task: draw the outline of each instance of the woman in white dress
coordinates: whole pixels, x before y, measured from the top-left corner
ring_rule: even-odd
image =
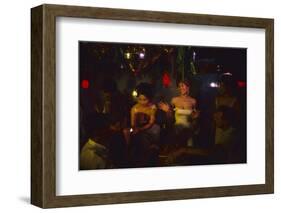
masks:
[[[175,119],[174,127],[174,131],[176,139],[176,145],[193,146],[192,136],[193,132],[192,131],[193,121],[199,116],[199,112],[196,109],[196,100],[189,95],[190,85],[188,81],[179,81],[178,86],[179,96],[172,98],[171,103],[170,105],[161,101],[158,105],[159,108],[167,113],[168,117],[173,117],[173,114]]]

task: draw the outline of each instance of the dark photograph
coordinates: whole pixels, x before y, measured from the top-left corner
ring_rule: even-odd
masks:
[[[229,164],[246,163],[247,159],[246,123],[247,57],[247,49],[243,48],[167,45],[99,42],[79,41],[79,169],[83,170],[181,166]]]

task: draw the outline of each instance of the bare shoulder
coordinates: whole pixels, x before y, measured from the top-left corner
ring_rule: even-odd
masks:
[[[179,97],[173,97],[171,101],[171,104],[174,105],[176,104],[174,103],[176,103],[179,101]]]
[[[137,112],[139,107],[138,108],[138,104],[136,104],[131,108],[131,112]]]

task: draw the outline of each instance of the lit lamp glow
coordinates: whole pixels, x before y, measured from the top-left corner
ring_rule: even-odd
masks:
[[[137,97],[138,94],[136,90],[133,90],[132,95],[133,97]]]
[[[232,73],[228,72],[224,73],[222,75],[232,76]]]
[[[145,53],[141,52],[139,54],[139,58],[142,59],[144,59],[145,55]]]
[[[196,57],[196,53],[197,52],[193,51],[193,61],[195,61]]]
[[[128,51],[126,54],[125,52],[125,57],[126,59],[130,59],[131,57],[131,55]]]
[[[210,85],[210,87],[216,88],[219,87],[219,84],[215,82],[211,82]]]

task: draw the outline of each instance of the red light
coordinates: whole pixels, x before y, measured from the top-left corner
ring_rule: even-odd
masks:
[[[84,89],[88,89],[89,87],[89,81],[87,80],[82,80],[81,85],[82,88]]]
[[[246,87],[246,82],[244,81],[237,81],[237,86],[241,88]]]
[[[167,74],[169,73],[164,73],[162,77],[162,82],[164,86],[165,87],[169,87],[171,83],[171,80],[169,75]]]

